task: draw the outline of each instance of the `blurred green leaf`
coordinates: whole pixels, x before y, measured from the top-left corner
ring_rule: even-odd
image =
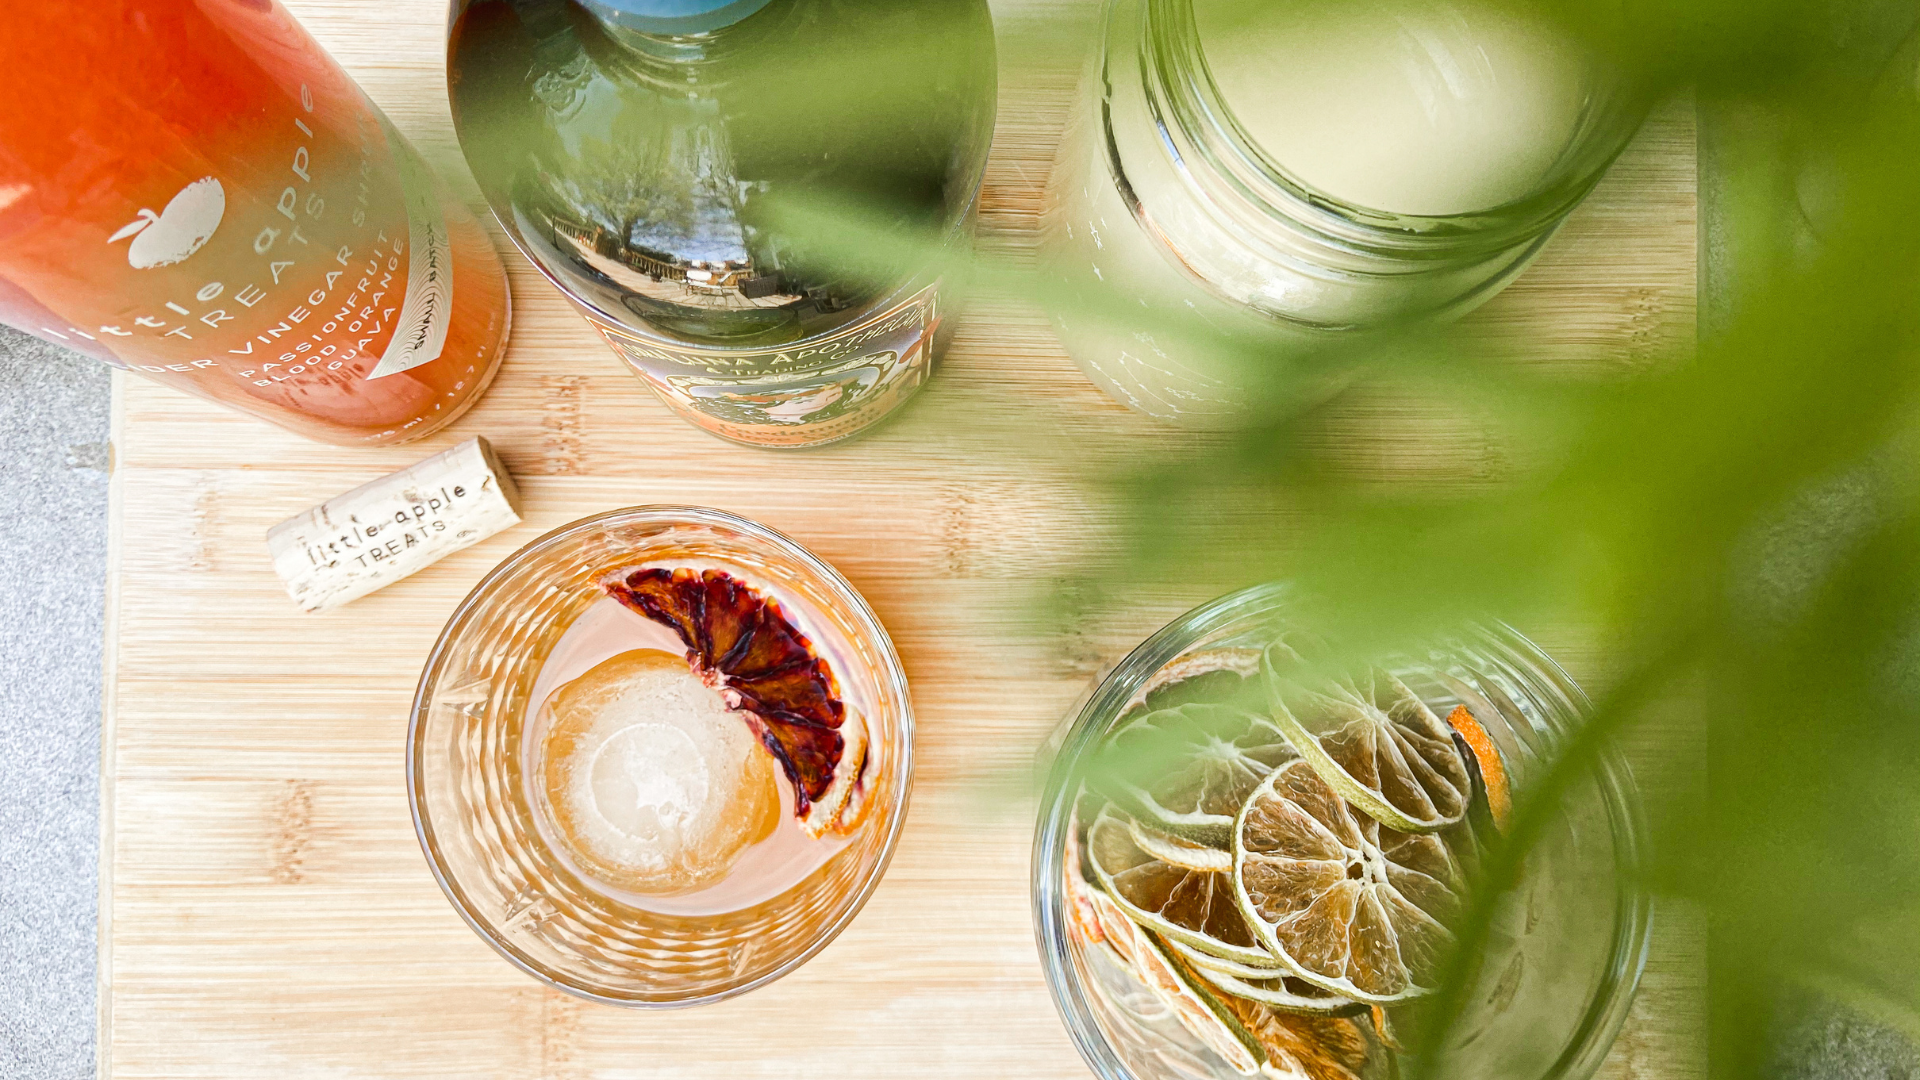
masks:
[[[1144,580],[1213,592],[1278,578],[1297,585],[1300,619],[1357,656],[1388,654],[1472,618],[1587,627],[1620,650],[1587,728],[1521,799],[1512,833],[1485,866],[1488,883],[1459,932],[1468,952],[1486,940],[1498,890],[1513,884],[1564,793],[1613,741],[1662,711],[1709,733],[1707,800],[1659,818],[1645,887],[1705,910],[1710,924],[1711,1071],[1726,1078],[1766,1074],[1779,987],[1812,984],[1916,1030],[1920,1009],[1920,842],[1920,355],[1920,215],[1912,211],[1920,156],[1920,14],[1910,4],[1711,0],[1593,4],[1538,0],[1524,5],[1571,28],[1635,76],[1651,97],[1693,93],[1703,120],[1703,338],[1615,380],[1572,382],[1486,359],[1459,329],[1422,327],[1341,343],[1325,356],[1390,405],[1362,421],[1314,406],[1279,377],[1260,387],[1264,424],[1232,436],[1169,436],[1164,454],[1091,479],[1125,511],[1116,549],[1099,551],[1060,594],[1097,599]],[[964,252],[943,236],[909,236],[870,206],[810,198],[779,208],[793,231],[833,236],[823,255],[881,278],[907,258],[937,263],[971,289],[1116,323],[1140,317],[1120,299],[1070,289],[1013,257]],[[1016,61],[1084,30],[1084,17],[1038,13],[1003,31],[1005,55]],[[1168,314],[1163,340],[1262,372],[1272,358]],[[1362,468],[1348,449],[1387,438],[1414,450],[1399,469]],[[1500,448],[1490,464],[1454,461],[1436,435],[1465,433]],[[1072,453],[1038,437],[1008,453]],[[1473,969],[1465,955],[1450,968],[1456,990]],[[1428,1050],[1445,1041],[1444,1025],[1423,1030]]]

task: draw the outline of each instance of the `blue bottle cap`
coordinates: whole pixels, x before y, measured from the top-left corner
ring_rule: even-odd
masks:
[[[705,33],[736,23],[766,7],[772,0],[584,0],[585,6],[606,20],[628,29],[648,34],[677,36]]]

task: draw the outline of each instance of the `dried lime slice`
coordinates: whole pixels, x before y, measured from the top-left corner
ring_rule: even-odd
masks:
[[[1236,903],[1232,872],[1197,871],[1172,865],[1153,858],[1134,844],[1123,816],[1110,809],[1102,812],[1087,834],[1087,854],[1097,882],[1130,918],[1144,927],[1208,953],[1256,966],[1278,962],[1258,940]]]
[[[1242,979],[1259,980],[1276,978],[1290,973],[1284,962],[1277,957],[1270,956],[1258,963],[1248,963],[1214,955],[1170,937],[1165,939],[1167,946],[1185,962],[1197,969],[1214,972]]]
[[[1309,688],[1286,677],[1287,656],[1275,647],[1265,663],[1275,722],[1295,750],[1348,802],[1386,826],[1406,832],[1432,832],[1459,821],[1467,810],[1472,790],[1470,777],[1452,739],[1452,730],[1394,675],[1375,669],[1354,678]]]
[[[1260,649],[1227,647],[1210,649],[1184,654],[1154,673],[1128,703],[1122,714],[1123,722],[1139,714],[1191,703],[1239,705],[1259,712],[1265,701],[1259,678],[1262,656]]]
[[[1220,872],[1232,871],[1233,859],[1230,851],[1199,844],[1146,827],[1137,820],[1129,819],[1128,824],[1130,836],[1141,849],[1155,858],[1175,866],[1189,869]]]
[[[1121,724],[1111,735],[1096,766],[1095,784],[1151,828],[1195,843],[1225,850],[1231,841],[1233,819],[1248,793],[1277,765],[1298,756],[1279,729],[1268,719],[1232,706],[1192,703],[1143,713]]]
[[[1277,769],[1250,798],[1235,827],[1235,897],[1262,944],[1289,963],[1299,976],[1340,995],[1380,1004],[1405,1000],[1432,990],[1440,963],[1454,936],[1445,925],[1460,911],[1465,880],[1455,856],[1440,836],[1393,831],[1356,812],[1303,760]]]
[[[1266,978],[1245,978],[1205,968],[1195,962],[1192,966],[1198,975],[1216,989],[1226,994],[1269,1006],[1277,1011],[1297,1015],[1355,1015],[1370,1011],[1367,1005],[1332,993],[1322,988],[1292,976],[1273,977],[1274,973],[1268,972]]]
[[[1381,1071],[1367,1067],[1383,1056],[1373,1053],[1371,1042],[1354,1022],[1332,1014],[1297,1015],[1248,998],[1225,993],[1175,951],[1171,940],[1144,929],[1137,931],[1142,968],[1155,973],[1151,976],[1187,1027],[1243,1074],[1292,1080],[1365,1080]],[[1169,973],[1183,991],[1176,996],[1166,992]],[[1236,1048],[1248,1052],[1250,1059],[1232,1051]]]
[[[1131,970],[1164,1001],[1188,1031],[1242,1075],[1256,1075],[1267,1056],[1261,1043],[1217,996],[1205,991],[1203,982],[1169,953],[1163,939],[1122,919],[1125,929],[1110,928],[1107,940],[1128,960]]]
[[[1221,997],[1237,1021],[1259,1040],[1268,1059],[1260,1075],[1281,1080],[1360,1080],[1398,1073],[1390,1054],[1368,1033],[1369,1022],[1337,1016],[1288,1014],[1245,998]]]

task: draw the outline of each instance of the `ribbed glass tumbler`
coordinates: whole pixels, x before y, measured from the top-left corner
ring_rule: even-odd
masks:
[[[913,721],[905,676],[886,632],[862,598],[835,570],[778,532],[720,511],[683,507],[640,507],[588,518],[549,533],[512,555],[481,582],[454,613],[430,656],[417,693],[408,738],[409,795],[420,841],[438,881],[461,916],[506,959],[541,981],[589,1000],[629,1007],[678,1007],[708,1003],[746,992],[790,972],[825,947],[852,919],[880,879],[901,829],[911,781]],[[523,761],[537,678],[562,635],[584,611],[607,597],[598,580],[612,569],[657,560],[732,568],[801,601],[829,625],[817,628],[845,645],[838,676],[850,700],[862,701],[870,740],[865,778],[872,807],[862,827],[814,872],[773,898],[722,914],[674,915],[626,903],[585,881],[552,847],[536,823]]]

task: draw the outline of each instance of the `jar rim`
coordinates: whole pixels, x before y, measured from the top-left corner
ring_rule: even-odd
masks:
[[[1069,954],[1062,875],[1067,831],[1084,757],[1140,685],[1193,644],[1222,629],[1282,611],[1293,588],[1284,583],[1266,583],[1224,595],[1188,611],[1147,638],[1110,671],[1043,750],[1037,773],[1042,781],[1031,865],[1030,895],[1036,942],[1051,998],[1083,1060],[1101,1080],[1138,1080],[1102,1034]],[[1632,883],[1644,864],[1647,826],[1630,768],[1615,747],[1606,748],[1593,771],[1612,828],[1615,864],[1621,870],[1612,947],[1603,979],[1560,1054],[1538,1080],[1585,1080],[1598,1070],[1626,1019],[1650,949],[1651,897]],[[1591,709],[1591,701],[1551,657],[1512,627],[1494,618],[1463,627],[1460,637],[1505,661],[1523,663],[1531,676],[1545,681],[1577,717]]]
[[[1640,89],[1615,78],[1600,101],[1583,114],[1580,134],[1568,144],[1580,165],[1521,198],[1498,206],[1460,214],[1426,215],[1391,212],[1344,200],[1305,181],[1254,140],[1219,87],[1200,37],[1193,0],[1146,0],[1139,57],[1145,84],[1165,99],[1153,109],[1165,123],[1172,123],[1204,167],[1236,195],[1263,214],[1318,233],[1326,241],[1358,249],[1389,252],[1402,257],[1442,247],[1451,258],[1465,251],[1499,250],[1547,232],[1584,199],[1631,140],[1652,103]]]

